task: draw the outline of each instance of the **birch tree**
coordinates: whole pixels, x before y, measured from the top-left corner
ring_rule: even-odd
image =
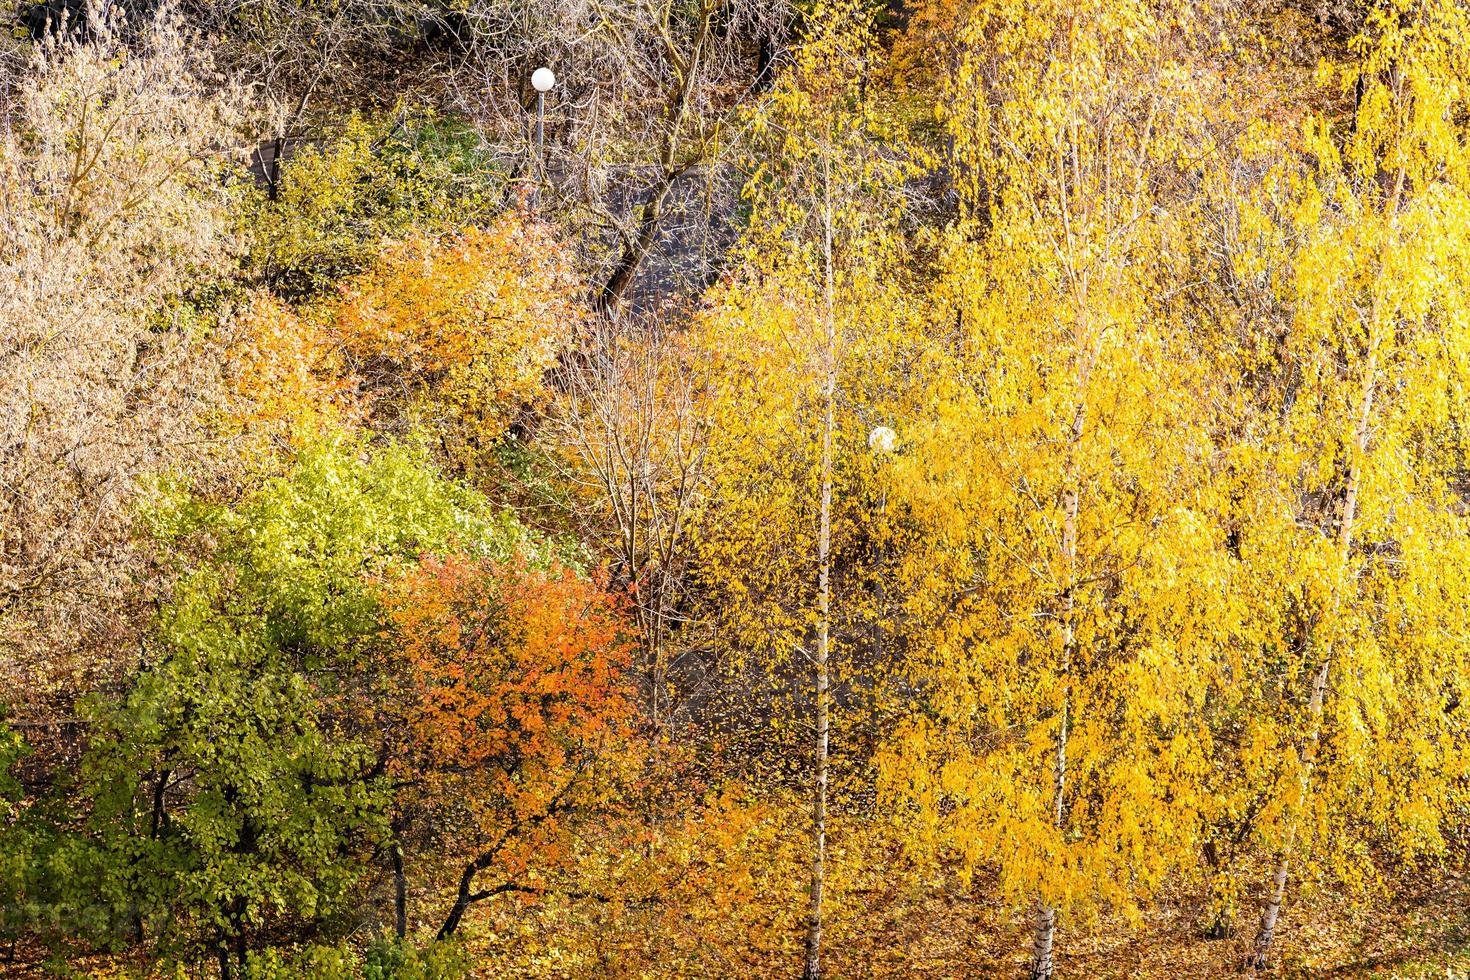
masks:
[[[1053,977],[1058,916],[1106,904],[1137,915],[1138,902],[1192,857],[1201,815],[1199,780],[1210,759],[1202,711],[1223,637],[1213,605],[1225,584],[1207,478],[1213,461],[1199,418],[1211,395],[1202,337],[1189,331],[1168,300],[1187,269],[1189,201],[1173,201],[1170,181],[1186,144],[1196,150],[1192,91],[1178,60],[1188,33],[1182,10],[1152,3],[980,3],[963,33],[967,53],[945,99],[965,217],[944,240],[936,297],[959,334],[926,371],[931,408],[912,421],[912,446],[895,478],[895,501],[922,530],[906,564],[907,616],[916,638],[910,671],[924,696],[880,763],[884,792],[897,805],[916,845],[995,872],[1003,899],[1032,910],[1031,977]]]
[[[1324,80],[1356,93],[1356,112],[1343,133],[1321,119],[1310,119],[1304,141],[1312,164],[1290,198],[1301,241],[1287,285],[1293,316],[1284,344],[1284,374],[1269,425],[1255,444],[1261,501],[1244,535],[1263,600],[1257,669],[1258,718],[1250,736],[1263,793],[1260,834],[1274,856],[1274,868],[1249,959],[1252,970],[1268,966],[1292,876],[1324,874],[1357,886],[1375,877],[1374,852],[1414,857],[1442,850],[1463,730],[1458,708],[1465,682],[1464,609],[1454,589],[1463,581],[1465,550],[1456,475],[1463,465],[1462,422],[1464,381],[1466,159],[1464,128],[1467,14],[1455,4],[1384,4],[1370,12],[1353,64],[1324,70]]]
[[[873,42],[867,15],[859,5],[840,2],[813,11],[813,29],[751,128],[764,154],[747,191],[754,207],[741,280],[716,293],[711,314],[700,328],[710,349],[713,398],[710,503],[700,545],[716,621],[729,644],[774,666],[808,672],[810,697],[802,699],[809,725],[811,821],[803,977],[820,977],[827,891],[835,674],[839,648],[850,646],[865,617],[862,551],[875,508],[872,459],[866,444],[869,427],[884,420],[903,384],[897,374],[919,326],[899,283],[903,245],[900,234],[902,160],[882,157],[875,139],[875,103],[866,92]]]

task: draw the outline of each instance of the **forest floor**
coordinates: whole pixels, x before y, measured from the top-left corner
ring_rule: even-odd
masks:
[[[800,957],[801,923],[781,910],[790,903],[772,903],[765,909],[642,910],[552,901],[488,903],[470,911],[463,933],[478,976],[492,980],[772,980],[789,977]],[[1395,899],[1363,904],[1327,892],[1292,896],[1283,914],[1274,980],[1364,980],[1368,978],[1425,978],[1470,980],[1470,874],[1463,872],[1398,883]],[[826,944],[826,975],[834,980],[1013,980],[1024,977],[1030,938],[1028,919],[956,888],[882,889],[847,896],[845,914],[834,916]],[[1240,976],[1255,920],[1250,916],[1236,938],[1211,941],[1200,936],[1198,896],[1174,896],[1149,911],[1139,928],[1120,917],[1103,917],[1092,923],[1063,921],[1058,934],[1058,973],[1063,980],[1191,980]],[[22,942],[8,961],[0,945],[0,979],[31,980],[57,976],[103,978],[213,977],[213,970],[175,974],[131,957],[80,953],[62,958]]]
[[[1268,975],[1281,980],[1357,980],[1361,978],[1429,978],[1470,980],[1470,878],[1462,875],[1402,888],[1393,901],[1358,905],[1326,893],[1296,899],[1284,912],[1278,939],[1278,967]],[[800,928],[787,930],[792,939],[779,950],[752,938],[750,946],[705,944],[695,956],[674,954],[670,922],[637,935],[629,922],[592,921],[566,909],[487,909],[470,933],[472,946],[490,966],[485,977],[645,980],[701,977],[746,980],[789,977],[799,957]],[[854,922],[831,929],[826,946],[826,974],[834,980],[947,980],[1025,977],[1030,938],[1028,918],[961,894],[938,893],[921,902],[895,901],[886,908],[868,907],[861,935]],[[1200,902],[1186,899],[1155,909],[1138,929],[1119,917],[1061,928],[1057,973],[1065,980],[1192,980],[1196,978],[1241,977],[1254,925],[1253,910],[1237,938],[1207,941],[1198,927]]]

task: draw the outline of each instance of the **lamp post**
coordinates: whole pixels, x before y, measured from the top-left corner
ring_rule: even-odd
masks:
[[[872,429],[868,438],[868,446],[879,465],[897,450],[897,434],[891,427],[880,425]],[[886,506],[886,486],[880,482],[879,516],[885,512]]]
[[[539,203],[539,195],[540,185],[544,176],[544,117],[545,95],[555,86],[556,76],[551,68],[543,66],[536,69],[531,76],[531,83],[537,95],[535,139],[536,147],[536,162],[535,187],[533,191],[533,203]]]

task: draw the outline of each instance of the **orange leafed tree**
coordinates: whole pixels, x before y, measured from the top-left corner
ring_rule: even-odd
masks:
[[[229,351],[230,419],[248,432],[288,438],[315,431],[318,427],[347,421],[357,412],[356,383],[345,371],[340,345],[332,334],[309,317],[302,316],[268,292],[259,292],[251,298]]]
[[[541,399],[544,375],[574,332],[580,314],[575,297],[577,285],[565,248],[545,226],[512,212],[485,229],[469,229],[441,241],[417,236],[387,247],[372,267],[346,284],[332,314],[343,346],[370,388],[392,401],[404,394],[429,400],[428,418],[443,417],[449,427],[458,429],[451,438],[472,448],[502,436],[523,406]]]
[[[405,804],[433,825],[432,832],[455,859],[460,874],[455,901],[441,927],[440,936],[454,934],[470,904],[509,892],[538,893],[546,890],[544,875],[566,863],[574,817],[610,801],[632,759],[633,700],[626,679],[630,635],[619,600],[600,585],[559,564],[539,567],[522,557],[501,564],[453,556],[426,559],[392,586],[387,603],[407,674],[404,775],[413,795]]]

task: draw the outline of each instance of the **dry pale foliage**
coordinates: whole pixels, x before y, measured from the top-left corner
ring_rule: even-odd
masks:
[[[240,112],[240,94],[220,89],[198,44],[165,12],[130,36],[94,18],[85,38],[61,38],[38,44],[11,93],[0,138],[0,652],[0,703],[59,691],[116,656],[114,612],[144,574],[130,538],[133,496],[139,476],[184,467],[204,449],[196,411],[211,386],[202,331],[183,293],[207,279],[232,249],[223,166]]]

